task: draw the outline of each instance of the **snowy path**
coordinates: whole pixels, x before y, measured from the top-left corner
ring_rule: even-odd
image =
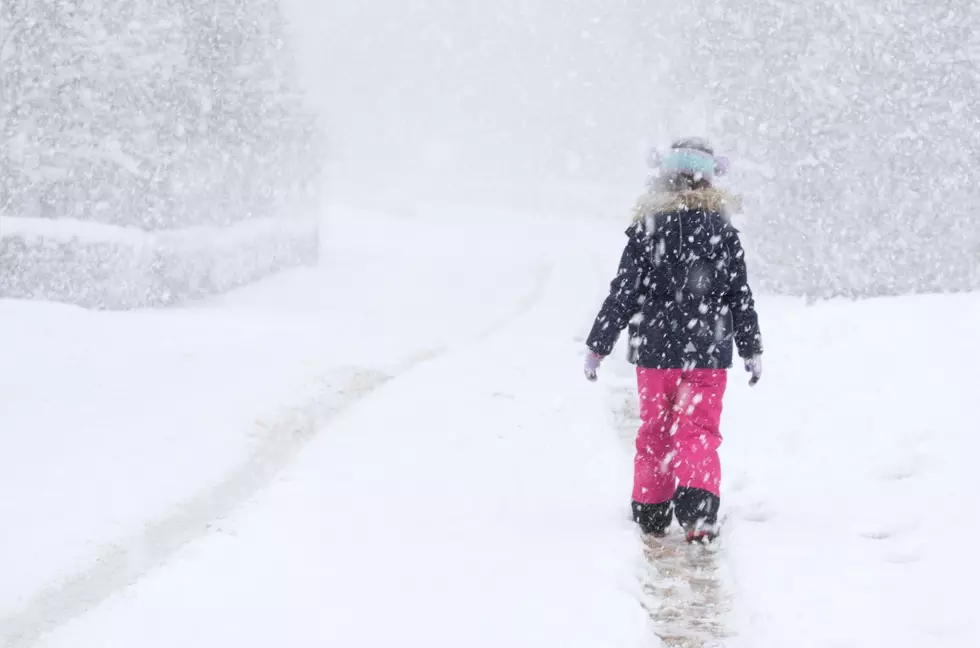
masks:
[[[265,434],[251,449],[247,456],[218,482],[197,493],[165,517],[153,519],[133,537],[116,540],[100,552],[90,567],[59,581],[35,595],[19,613],[3,619],[3,646],[31,643],[43,629],[57,626],[95,606],[105,598],[163,564],[184,545],[209,532],[213,522],[225,517],[275,477],[318,432],[347,407],[365,397],[396,376],[409,372],[418,365],[446,353],[446,349],[426,349],[409,357],[393,368],[391,375],[372,369],[349,370],[346,378],[334,369],[331,382],[324,380],[313,385],[306,403],[287,410],[265,430]],[[529,309],[540,297],[551,268],[542,268],[532,278],[526,294],[507,312],[498,314],[473,339],[484,339]]]
[[[153,523],[87,571],[45,592],[1,624],[7,645],[32,645],[37,630],[61,627],[41,645],[200,645],[232,642],[257,646],[263,635],[291,627],[290,645],[317,645],[328,636],[350,645],[377,645],[384,637],[451,642],[532,644],[553,637],[578,636],[577,645],[641,645],[646,636],[646,618],[638,603],[641,551],[622,509],[622,489],[628,485],[628,456],[607,431],[602,394],[580,380],[577,333],[593,306],[579,297],[597,279],[590,263],[581,268],[574,258],[539,258],[534,243],[496,247],[495,258],[482,259],[479,250],[461,248],[448,265],[481,265],[493,284],[467,281],[465,268],[453,273],[454,297],[439,311],[442,328],[466,331],[425,346],[414,358],[389,368],[393,378],[342,410],[334,404],[333,417],[272,486],[232,514],[224,515],[305,440],[293,438],[256,472],[244,469],[160,523]],[[403,615],[391,610],[389,624],[373,624],[379,598],[406,602]],[[518,226],[502,238],[548,236],[550,228],[527,231]],[[557,257],[584,237],[564,227],[569,247],[555,246]],[[249,310],[249,305],[229,304],[221,312]],[[134,587],[111,592],[145,573]],[[494,302],[494,308],[473,309],[476,302]],[[93,611],[65,624],[61,623],[92,607]],[[151,619],[168,618],[165,629]],[[405,255],[403,273],[414,260]],[[499,308],[504,294],[511,308]],[[222,517],[208,524],[208,513]]]
[[[974,647],[978,642],[971,585],[980,573],[946,529],[973,536],[980,484],[971,462],[975,442],[971,366],[980,360],[973,338],[980,302],[974,295],[806,306],[794,300],[760,300],[768,356],[764,383],[751,391],[735,372],[723,420],[727,529],[720,551],[709,557],[667,549],[650,565],[627,515],[635,409],[631,371],[618,355],[605,366],[598,387],[580,378],[581,339],[605,287],[622,238],[615,225],[570,221],[423,219],[354,221],[346,214],[331,223],[323,272],[295,272],[190,310],[134,315],[91,314],[53,306],[0,302],[0,332],[12,344],[4,361],[23,369],[0,371],[1,487],[0,511],[8,525],[0,555],[0,645],[85,648],[124,646],[366,646],[657,646],[756,648],[792,646]],[[934,355],[911,355],[924,332],[942,329],[956,345]]]
[[[644,552],[649,564],[643,574],[644,590],[643,604],[650,616],[653,632],[667,648],[712,648],[724,645],[733,635],[731,614],[732,598],[727,575],[722,542],[707,551],[702,547],[684,545],[682,533],[675,523],[665,540],[647,538]],[[604,383],[608,397],[608,407],[623,446],[631,450],[640,421],[635,382],[635,369],[619,356],[614,356],[605,363]]]

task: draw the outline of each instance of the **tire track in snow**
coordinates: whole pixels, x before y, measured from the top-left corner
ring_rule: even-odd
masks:
[[[461,343],[423,350],[407,358],[389,374],[376,370],[352,368],[339,387],[331,387],[338,369],[319,378],[315,397],[302,405],[284,409],[271,425],[258,424],[262,440],[237,468],[225,474],[221,481],[177,505],[172,513],[151,521],[133,535],[105,545],[88,566],[42,588],[19,609],[0,618],[0,648],[25,648],[34,644],[44,635],[93,609],[117,592],[136,583],[153,570],[163,565],[186,545],[214,530],[214,523],[227,516],[271,482],[329,422],[366,397],[423,364],[490,337],[531,310],[544,294],[554,269],[554,262],[540,263],[534,270],[531,289],[519,299],[512,309]]]

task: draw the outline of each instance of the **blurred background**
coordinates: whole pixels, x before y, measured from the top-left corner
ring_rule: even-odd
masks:
[[[330,201],[412,213],[434,204],[551,211],[608,218],[612,227],[624,226],[644,180],[646,150],[687,134],[706,135],[735,165],[725,185],[746,199],[737,221],[752,251],[752,269],[763,290],[819,298],[968,290],[980,286],[979,190],[974,178],[980,154],[980,3],[915,0],[738,0],[677,3],[660,0],[497,0],[228,0],[66,1],[1,0],[0,210],[5,223],[10,216],[121,224],[152,230],[202,225],[226,226],[248,218],[298,219]],[[279,253],[261,249],[269,230],[249,238],[250,258],[283,258],[264,267],[316,262],[300,242],[310,231],[292,224],[294,235],[277,237]],[[235,280],[208,280],[222,288]]]

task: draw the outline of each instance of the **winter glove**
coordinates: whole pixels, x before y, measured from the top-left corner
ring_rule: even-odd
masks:
[[[588,349],[585,360],[584,371],[586,378],[590,381],[596,381],[598,369],[604,357]]]
[[[761,378],[762,374],[762,355],[756,355],[751,358],[745,359],[745,368],[747,372],[751,373],[751,377],[749,383],[750,387],[757,384]]]

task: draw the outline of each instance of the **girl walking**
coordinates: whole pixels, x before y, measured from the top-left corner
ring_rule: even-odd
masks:
[[[724,168],[705,139],[693,138],[676,141],[660,161],[660,175],[649,193],[639,201],[618,271],[587,340],[586,377],[594,382],[601,360],[611,352],[622,330],[629,327],[629,360],[636,365],[641,423],[637,434],[632,501],[633,519],[645,533],[664,536],[675,514],[689,541],[711,541],[717,532],[721,474],[718,450],[722,440],[719,428],[728,370],[732,365],[734,342],[754,385],[761,378],[761,337],[740,238],[727,216],[733,199],[712,185],[716,173]]]

